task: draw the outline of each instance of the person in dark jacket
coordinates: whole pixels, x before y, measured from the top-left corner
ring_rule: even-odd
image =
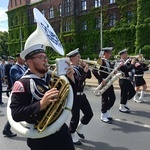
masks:
[[[135,94],[135,90],[133,84],[132,84],[129,76],[129,72],[134,69],[135,59],[133,59],[130,61],[126,62],[128,58],[127,50],[125,49],[124,49],[118,53],[120,56],[120,62],[124,63],[123,64],[120,68],[120,71],[122,71],[123,75],[124,76],[119,79],[119,84],[121,91],[120,100],[120,104],[119,111],[125,113],[130,113],[130,109],[127,105],[127,101],[132,99],[133,98]]]
[[[139,61],[139,59],[136,59],[136,62],[134,67],[135,73],[134,72],[135,85],[135,89],[136,93],[133,100],[138,103],[145,102],[144,97],[145,92],[147,88],[147,85],[145,80],[143,76],[144,76],[144,72],[149,70],[149,68],[150,66],[149,66],[144,63]],[[138,92],[140,91],[140,87],[142,87],[141,94],[140,92],[140,96],[138,99]]]
[[[91,72],[88,65],[82,61],[81,62],[81,57],[79,53],[79,49],[78,48],[72,51],[67,54],[67,57],[69,57],[71,62],[74,69],[75,86],[74,93],[74,99],[72,111],[72,116],[70,121],[69,130],[71,134],[73,142],[76,145],[80,145],[82,144],[80,140],[79,141],[79,137],[83,139],[85,138],[84,134],[83,133],[83,127],[88,124],[93,116],[93,112],[89,102],[84,92],[85,81],[87,78],[91,78]],[[83,115],[81,119],[80,118],[80,110],[82,111]]]
[[[93,75],[95,76],[98,81],[98,84],[103,84],[104,87],[108,81],[105,80],[107,77],[111,72],[113,68],[114,64],[111,64],[109,60],[111,56],[113,47],[107,47],[102,49],[103,54],[101,60],[102,58],[102,64],[100,66],[99,70],[98,70],[94,68],[92,70]],[[106,123],[112,123],[113,118],[109,116],[109,113],[108,112],[114,104],[116,99],[116,98],[113,85],[112,85],[102,94],[101,101],[101,121],[105,122]]]
[[[48,75],[48,59],[45,52],[45,46],[41,44],[36,44],[29,47],[23,51],[21,53],[21,58],[25,59],[28,67],[29,68],[27,72],[17,81],[14,84],[12,91],[11,101],[10,106],[13,120],[17,122],[24,121],[28,123],[33,125],[35,124],[42,119],[46,108],[51,104],[58,100],[59,92],[59,90],[55,87],[51,87],[50,85],[51,77],[49,73]],[[53,134],[49,133],[48,134],[48,135],[42,138],[38,137],[36,138],[32,138],[28,137],[27,140],[27,144],[30,148],[32,150],[67,150],[75,150],[70,133],[68,129],[67,123],[63,123],[61,127],[54,132]],[[70,84],[73,85],[74,83],[73,68],[69,66],[71,65],[68,63],[67,73],[66,75],[69,80],[70,78]],[[41,134],[43,133],[38,133]]]
[[[4,104],[2,100],[2,82],[1,73],[0,76],[0,105],[3,105]]]
[[[20,57],[20,53],[18,53],[17,55],[16,53],[17,60],[16,64],[13,65],[10,69],[10,80],[12,85],[12,87],[15,82],[16,81],[20,79],[23,75],[27,69],[27,66],[25,64],[25,60],[24,60]],[[3,130],[3,134],[8,137],[13,137],[18,135],[16,134],[11,131],[11,126],[9,122],[7,121],[5,125]]]
[[[15,64],[14,61],[15,60],[14,57],[10,56],[8,62],[5,66],[5,77],[7,81],[7,90],[6,94],[9,98],[9,94],[11,90],[12,86],[12,84],[10,76],[10,71],[11,67]]]

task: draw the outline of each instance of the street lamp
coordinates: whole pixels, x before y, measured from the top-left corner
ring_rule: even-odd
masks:
[[[102,26],[103,22],[102,21],[102,4],[101,6],[100,9],[101,7],[100,18],[101,21],[100,26],[100,35],[101,47],[101,51],[102,49],[102,41],[103,43],[102,37],[103,39],[102,34]]]
[[[102,19],[102,4],[100,0],[100,50],[99,57],[101,57],[103,53],[102,49],[103,47],[103,38],[102,31],[103,29],[102,28],[103,24]]]

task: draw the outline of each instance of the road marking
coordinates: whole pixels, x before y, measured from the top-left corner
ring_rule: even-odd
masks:
[[[126,122],[130,124],[136,125],[141,127],[150,128],[150,125],[143,124],[139,123],[126,120],[122,119],[113,119],[120,122]]]

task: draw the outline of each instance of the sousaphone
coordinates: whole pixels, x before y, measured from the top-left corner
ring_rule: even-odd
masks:
[[[7,114],[8,120],[13,129],[19,134],[25,137],[30,138],[42,138],[54,133],[61,128],[61,127],[66,121],[70,114],[72,108],[73,102],[73,92],[68,80],[65,76],[56,76],[54,80],[55,80],[55,83],[62,84],[62,85],[66,84],[67,86],[67,91],[65,95],[64,95],[62,91],[61,101],[63,98],[63,101],[58,108],[55,107],[55,104],[51,105],[52,109],[48,110],[53,112],[48,112],[48,114],[56,114],[57,118],[57,120],[55,116],[49,116],[52,118],[52,122],[51,122],[45,127],[41,130],[37,130],[37,128],[35,128],[35,124],[29,124],[24,121],[22,122],[17,122],[13,120],[11,113],[10,105],[11,101],[11,94],[8,101],[7,108]],[[33,13],[34,11],[34,16],[37,23],[37,28],[28,38],[25,44],[24,50],[25,49],[26,49],[33,45],[38,44],[42,44],[46,46],[48,46],[52,48],[58,53],[61,55],[64,55],[64,51],[62,45],[54,31],[49,23],[45,18],[40,12],[38,9],[34,8]],[[53,109],[61,109],[60,114],[56,113],[60,110],[55,110]],[[44,114],[43,119],[48,118]],[[41,127],[41,121],[39,127],[40,129]],[[56,86],[58,85],[54,84],[54,88]],[[45,125],[45,121],[43,124]]]

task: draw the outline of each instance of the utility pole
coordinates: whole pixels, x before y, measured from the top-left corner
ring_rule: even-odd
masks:
[[[103,26],[102,15],[102,4],[101,6],[100,9],[101,7],[100,18],[100,22],[101,20],[100,25],[100,40],[101,42],[100,41],[101,45],[101,51],[103,47],[103,39],[102,30]]]
[[[102,14],[102,4],[100,0],[100,51],[99,56],[100,58],[103,54],[102,47],[103,49],[103,33],[102,35],[103,27]]]

